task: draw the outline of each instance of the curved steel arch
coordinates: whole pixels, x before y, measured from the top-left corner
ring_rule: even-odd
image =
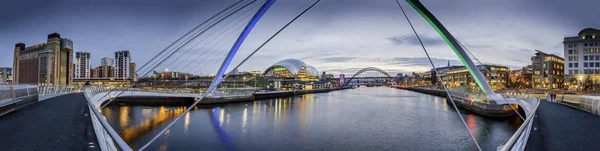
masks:
[[[391,77],[388,73],[381,69],[374,67],[366,67],[368,68],[364,68],[355,73],[351,78],[353,78],[367,71],[375,71],[379,72],[383,74],[387,77]]]
[[[354,79],[355,79],[355,77],[365,72],[370,71],[375,71],[385,75],[386,77],[391,78],[390,74],[383,70],[376,67],[366,67],[368,68],[364,68],[355,73],[352,77],[348,78],[347,79],[345,83],[348,84]]]

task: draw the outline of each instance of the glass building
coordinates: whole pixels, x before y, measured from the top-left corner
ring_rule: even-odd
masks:
[[[276,63],[265,70],[263,76],[270,78],[285,79],[291,79],[299,81],[307,82],[314,81],[319,81],[320,78],[319,71],[314,67],[306,64],[302,61],[295,59],[286,59]]]

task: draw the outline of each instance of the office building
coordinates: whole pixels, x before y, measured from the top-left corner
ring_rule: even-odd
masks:
[[[0,85],[7,84],[11,84],[12,82],[12,68],[0,67]]]
[[[91,73],[90,68],[91,68],[90,61],[90,53],[88,52],[76,52],[75,67],[75,73],[74,78],[79,78],[77,79],[85,78],[89,78],[91,77]]]
[[[600,30],[592,28],[585,28],[576,35],[572,36],[566,36],[563,41],[564,47],[565,67],[564,71],[566,84],[569,89],[593,89],[593,85],[597,85],[600,78]]]
[[[130,73],[131,75],[130,68],[131,59],[130,52],[127,50],[121,50],[123,51],[119,51],[115,52],[115,74],[115,78],[122,79],[131,79]]]
[[[548,54],[538,50],[536,50],[535,56],[531,56],[533,76],[532,77],[532,88],[554,89],[563,88],[564,86],[564,59],[560,57],[553,54]]]
[[[39,44],[27,47],[24,43],[17,43],[14,50],[13,73],[13,83],[18,84],[28,84],[51,85],[67,85],[71,83],[74,74],[73,71],[73,44],[72,40],[60,37],[59,33],[53,33],[48,35],[46,43]]]
[[[105,57],[101,59],[101,66],[114,66],[114,59],[106,57]]]

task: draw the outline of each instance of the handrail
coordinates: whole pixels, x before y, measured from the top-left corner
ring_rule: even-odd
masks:
[[[516,150],[524,150],[527,141],[529,137],[528,137],[531,130],[531,129],[535,115],[539,106],[541,102],[539,98],[535,98],[537,101],[537,103],[531,112],[523,123],[517,130],[499,150],[501,151]],[[519,142],[518,146],[515,146],[517,142]],[[527,129],[529,131],[524,131]],[[523,136],[524,132],[526,132],[525,135],[524,134]]]
[[[86,97],[86,101],[89,108],[92,112],[93,117],[99,122],[103,129],[110,137],[110,139],[102,139],[100,138],[104,138],[104,134],[100,133],[100,135],[97,130],[96,133],[99,142],[104,141],[106,141],[106,143],[114,143],[117,145],[115,146],[110,145],[111,149],[107,148],[105,149],[108,150],[116,150],[129,151],[133,151],[133,150],[120,136],[110,125],[102,115],[98,111],[98,109],[96,105],[92,102],[90,100],[91,97],[88,95],[89,91],[85,90],[89,88],[92,89],[96,90],[94,88],[90,87],[85,87],[84,90],[84,94]],[[113,149],[111,148],[113,147],[118,147],[118,149]],[[101,146],[101,148],[103,147],[105,146]]]

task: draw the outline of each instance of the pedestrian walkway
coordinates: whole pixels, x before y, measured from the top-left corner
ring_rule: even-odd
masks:
[[[73,150],[100,150],[97,141],[91,121],[88,108],[83,94],[79,93],[73,93],[51,98],[22,108],[0,117],[0,137],[2,138],[0,142],[0,151],[56,150],[60,151]]]
[[[577,150],[600,150],[600,117],[587,112],[576,109],[563,105],[542,100],[537,112],[537,116],[534,121],[533,125],[534,127],[527,143],[526,150],[531,150],[535,151],[542,150],[548,151],[559,150],[563,151],[564,150],[572,151]]]

